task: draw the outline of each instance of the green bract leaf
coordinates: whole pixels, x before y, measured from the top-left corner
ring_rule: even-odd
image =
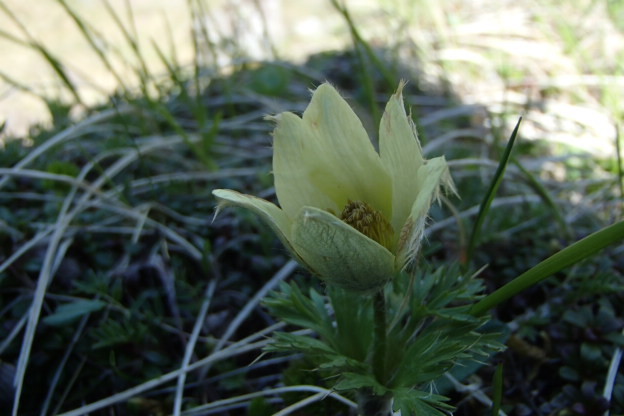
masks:
[[[328,212],[313,207],[304,207],[293,224],[292,235],[292,242],[296,250],[303,259],[305,263],[312,266],[314,272],[330,284],[347,289],[359,292],[373,292],[387,283],[394,276],[394,256],[385,248]]]

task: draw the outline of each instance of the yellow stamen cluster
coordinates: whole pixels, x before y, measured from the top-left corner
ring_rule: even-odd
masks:
[[[389,250],[392,250],[394,231],[392,226],[382,213],[375,209],[365,202],[361,201],[353,201],[349,200],[347,204],[344,208],[341,214],[340,219],[360,232],[375,241]]]

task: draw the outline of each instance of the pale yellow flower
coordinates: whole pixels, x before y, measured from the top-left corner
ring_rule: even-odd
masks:
[[[289,112],[282,113],[272,118],[277,124],[274,133],[273,173],[279,207],[265,200],[230,190],[217,189],[212,192],[219,200],[219,205],[232,204],[250,209],[258,214],[269,224],[296,259],[328,283],[359,292],[372,292],[379,289],[414,259],[422,240],[426,217],[432,201],[438,197],[441,185],[453,189],[448,167],[443,157],[424,160],[415,127],[405,111],[402,98],[403,82],[387,104],[379,128],[379,154],[375,149],[358,117],[333,87],[325,82],[315,90],[310,103],[301,117]]]

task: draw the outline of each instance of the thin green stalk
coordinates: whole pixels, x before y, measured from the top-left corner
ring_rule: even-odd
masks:
[[[471,262],[481,231],[482,226],[494,198],[503,179],[506,168],[508,164],[522,118],[520,117],[512,133],[508,143],[502,156],[492,181],[481,203],[478,215],[477,215],[470,238],[466,255],[466,265]]]
[[[217,69],[218,55],[215,44],[211,39],[208,27],[210,23],[200,23],[198,28],[193,31],[192,41],[194,50],[194,60],[193,64],[195,73],[195,85],[200,86],[199,79],[201,72],[205,69],[206,63],[200,61],[201,56],[207,52],[209,52],[214,68],[212,69]],[[188,0],[188,5],[191,21],[196,22],[204,22],[206,16],[210,16],[210,13],[203,2],[199,0]],[[210,30],[218,30],[211,26]]]
[[[332,0],[332,4],[344,17],[349,27],[354,43],[354,47],[360,46],[366,53],[368,57],[377,68],[384,79],[390,87],[394,87],[398,84],[398,80],[392,71],[388,69],[385,61],[378,56],[372,48],[369,43],[364,40],[359,31],[357,26],[353,21],[351,15],[347,9],[345,4],[339,4],[338,0]]]
[[[352,38],[355,55],[360,64],[362,81],[365,95],[370,106],[375,125],[378,125],[381,118],[381,113],[375,98],[375,89],[373,77],[363,51],[365,42],[360,36],[351,17],[349,12],[344,4],[339,4],[339,0],[332,0],[331,3],[335,7],[345,20],[349,28]]]
[[[494,389],[492,409],[492,416],[499,416],[502,401],[503,389],[503,364],[499,363],[496,368],[494,376],[493,385]]]
[[[375,97],[375,88],[374,81],[361,48],[358,43],[354,43],[354,50],[358,60],[362,69],[362,78],[365,92],[371,111],[374,121],[374,125],[378,125],[381,119],[381,112]]]

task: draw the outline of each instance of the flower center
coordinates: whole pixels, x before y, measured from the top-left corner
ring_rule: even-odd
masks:
[[[392,250],[392,244],[394,233],[392,226],[380,211],[373,208],[365,202],[361,201],[352,201],[350,199],[340,215],[340,219],[363,234],[377,242],[389,250]]]

